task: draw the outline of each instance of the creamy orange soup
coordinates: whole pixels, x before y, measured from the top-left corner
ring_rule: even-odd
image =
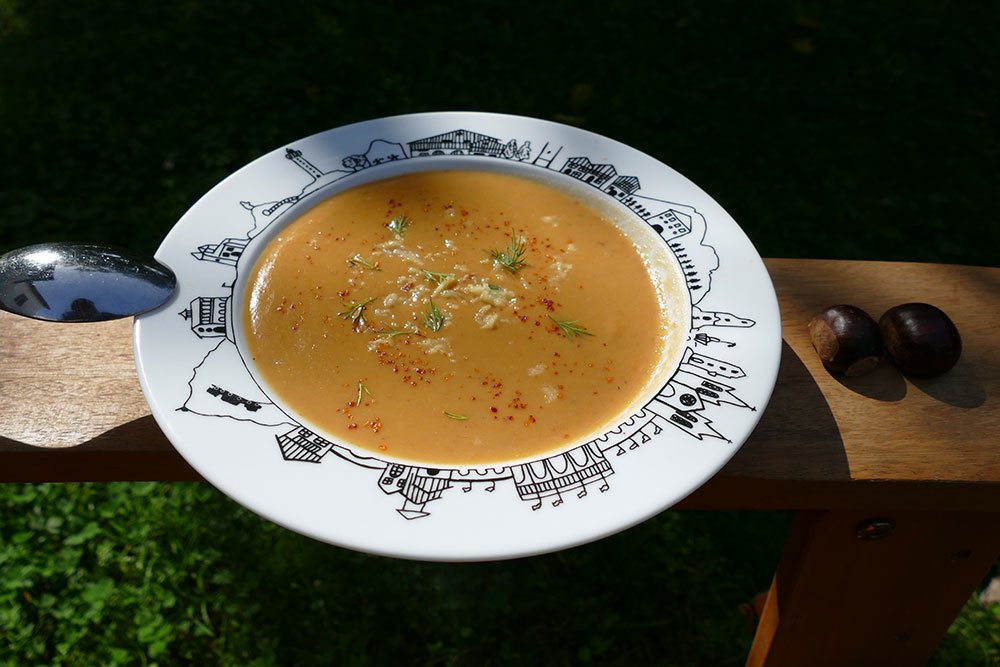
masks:
[[[601,433],[654,387],[649,384],[683,340],[671,300],[680,298],[671,280],[657,279],[633,243],[611,220],[567,193],[532,180],[492,172],[450,171],[414,173],[359,186],[330,197],[288,225],[265,247],[250,276],[244,311],[247,346],[259,377],[277,401],[333,439],[392,458],[434,465],[476,466],[537,456]]]

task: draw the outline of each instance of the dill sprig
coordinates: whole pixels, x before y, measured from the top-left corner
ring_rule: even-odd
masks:
[[[411,219],[404,215],[398,215],[385,225],[397,235],[402,236],[412,223]]]
[[[420,269],[424,276],[428,281],[440,284],[445,280],[456,277],[454,273],[441,273],[429,271],[425,269]]]
[[[400,330],[390,326],[388,330],[382,330],[378,332],[379,335],[391,340],[395,337],[401,335],[413,335],[422,336],[424,335],[416,331]]]
[[[557,320],[550,315],[547,315],[550,320],[555,323],[560,330],[569,338],[577,337],[582,335],[593,336],[593,333],[576,324],[577,320],[565,321],[561,321]]]
[[[378,267],[378,263],[372,264],[366,261],[358,254],[350,259],[346,260],[349,265],[355,266],[359,266],[365,269],[378,271],[382,271],[382,269]]]
[[[468,416],[458,414],[447,411],[443,411],[443,414],[447,417],[452,419],[462,421],[470,419]]]
[[[525,257],[527,248],[527,244],[522,235],[517,235],[510,240],[504,250],[490,249],[488,252],[495,262],[515,273],[525,266]]]
[[[431,298],[430,300],[430,304],[422,315],[422,320],[425,326],[435,333],[443,326],[445,319],[443,315]]]
[[[366,386],[362,380],[358,380],[358,394],[356,402],[356,406],[361,406],[363,394],[367,394],[369,397],[374,398],[373,394],[370,391]]]
[[[340,302],[347,309],[338,313],[339,316],[346,320],[352,320],[355,329],[359,328],[365,323],[364,318],[364,311],[367,305],[378,297],[372,297],[362,302]]]

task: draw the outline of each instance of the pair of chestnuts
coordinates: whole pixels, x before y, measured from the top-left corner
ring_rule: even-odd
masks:
[[[884,350],[903,374],[918,377],[930,377],[942,374],[954,366],[961,354],[961,340],[956,326],[944,312],[934,306],[923,303],[907,303],[890,308],[877,322],[862,309],[849,305],[834,305],[812,318],[808,325],[810,339],[824,365],[832,371],[848,376],[864,375],[874,370],[879,364]]]

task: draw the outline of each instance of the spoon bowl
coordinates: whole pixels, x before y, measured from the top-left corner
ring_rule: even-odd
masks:
[[[35,244],[0,255],[0,309],[29,318],[57,322],[97,322],[134,316],[154,309],[163,304],[174,292],[176,279],[172,271],[152,258],[119,248],[85,243],[55,243]]]

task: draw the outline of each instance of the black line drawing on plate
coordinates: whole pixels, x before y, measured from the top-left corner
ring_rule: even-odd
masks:
[[[236,267],[240,256],[241,256],[248,242],[247,238],[226,238],[220,242],[213,244],[206,244],[199,246],[197,250],[191,253],[195,258],[204,261],[211,261],[229,266]]]
[[[643,194],[639,177],[620,173],[613,164],[596,162],[586,155],[572,155],[564,146],[534,137],[501,138],[462,128],[406,141],[372,138],[362,152],[313,159],[304,148],[289,146],[280,157],[307,179],[298,186],[285,186],[270,199],[237,202],[251,217],[242,234],[200,244],[190,255],[197,261],[216,268],[230,292],[224,295],[206,295],[195,298],[179,315],[189,322],[192,333],[212,346],[193,369],[187,398],[178,410],[208,417],[222,417],[252,422],[270,431],[282,462],[320,464],[330,453],[350,464],[377,472],[372,481],[385,494],[401,498],[396,511],[408,521],[428,516],[428,504],[443,497],[448,489],[458,485],[463,495],[479,489],[492,493],[500,482],[510,482],[531,511],[561,506],[569,495],[583,502],[596,490],[598,496],[611,490],[612,460],[642,448],[670,427],[702,442],[731,441],[714,426],[711,415],[734,409],[756,411],[737,394],[746,373],[738,364],[694,350],[698,347],[712,349],[715,355],[739,346],[739,340],[724,340],[703,330],[723,327],[733,333],[756,326],[754,318],[699,307],[711,291],[713,275],[720,267],[719,257],[709,241],[709,223],[695,207]],[[677,259],[690,295],[692,323],[688,346],[674,376],[635,414],[606,434],[562,452],[510,467],[479,469],[438,469],[413,466],[385,460],[316,434],[281,410],[258,386],[237,346],[232,327],[232,288],[240,261],[252,240],[305,196],[359,172],[402,160],[431,159],[438,155],[483,157],[519,162],[540,169],[555,171],[589,185],[621,204],[655,230]]]
[[[723,344],[727,347],[735,347],[736,343],[728,341],[701,332],[694,335],[692,338],[696,345],[709,345],[715,343],[719,343]]]
[[[260,402],[249,400],[227,390],[221,388],[213,384],[206,389],[206,392],[231,405],[244,407],[248,412],[255,412],[261,409],[262,405]]]
[[[188,385],[188,396],[177,410],[207,417],[223,417],[243,422],[250,422],[263,426],[286,426],[295,424],[259,387],[249,373],[231,372],[233,368],[246,368],[234,342],[226,338],[222,338],[210,349],[193,369]],[[225,397],[235,397],[229,401]]]
[[[192,300],[188,307],[179,313],[185,320],[189,320],[192,331],[200,338],[231,338],[229,317],[227,316],[231,295],[208,297],[202,296]]]

